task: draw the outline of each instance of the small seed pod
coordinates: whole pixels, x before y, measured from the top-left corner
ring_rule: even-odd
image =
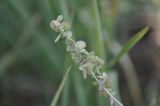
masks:
[[[76,47],[81,48],[79,49],[84,49],[86,47],[86,43],[83,41],[77,41],[76,43]]]
[[[103,83],[104,85],[107,89],[111,89],[112,87],[111,81],[105,72],[104,72],[99,76],[98,76],[102,81],[103,79]]]
[[[60,22],[56,21],[58,20],[53,20],[52,22],[51,20],[50,27],[54,30],[56,31],[54,32],[58,32],[58,31],[61,25]]]
[[[57,21],[61,22],[62,20],[63,22],[63,17],[64,16],[60,15],[57,17]]]
[[[66,37],[69,39],[71,39],[72,35],[72,32],[70,31],[66,31]]]
[[[62,25],[64,30],[66,31],[70,29],[70,27],[71,27],[69,23],[65,22],[62,22],[61,25]]]

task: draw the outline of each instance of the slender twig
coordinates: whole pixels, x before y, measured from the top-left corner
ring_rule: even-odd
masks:
[[[113,106],[114,103],[113,98],[109,97],[109,106]]]
[[[110,97],[116,101],[120,106],[125,106],[117,100],[105,87],[104,89]]]
[[[107,89],[108,88],[104,88],[104,89],[109,96],[121,106],[125,106],[117,100]],[[101,82],[99,80],[93,72],[91,71],[92,76],[97,82],[97,83]]]

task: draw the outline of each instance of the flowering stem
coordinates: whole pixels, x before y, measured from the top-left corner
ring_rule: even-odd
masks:
[[[109,96],[121,106],[125,106],[117,100],[107,89],[108,88],[104,88],[104,89]],[[98,79],[95,74],[91,71],[92,77],[97,81],[98,85],[100,81]]]
[[[123,106],[117,99],[113,97],[111,93],[106,89],[108,88],[109,90],[109,87],[106,86],[107,80],[108,80],[106,75],[105,73],[101,73],[100,74],[99,69],[103,67],[104,61],[102,60],[92,52],[88,52],[85,48],[86,47],[86,43],[83,41],[74,41],[74,39],[72,39],[72,32],[67,29],[67,26],[62,22],[63,20],[63,16],[61,15],[59,16],[58,16],[56,20],[51,21],[50,25],[53,30],[60,33],[60,35],[56,38],[55,42],[57,42],[60,38],[64,39],[67,46],[67,51],[70,52],[72,59],[79,65],[79,69],[83,72],[83,76],[85,80],[87,77],[87,75],[92,75],[92,77],[96,80],[99,85],[99,90],[102,94],[103,93],[107,94],[121,106]],[[98,75],[100,76],[97,76]]]
[[[99,81],[95,74],[91,71],[92,76],[99,84]]]
[[[120,106],[125,106],[117,100],[105,87],[104,89],[110,97],[116,101]]]
[[[109,106],[113,106],[113,102],[114,104],[113,98],[109,97]]]

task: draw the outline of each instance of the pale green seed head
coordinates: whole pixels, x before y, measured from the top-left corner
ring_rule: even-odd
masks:
[[[64,16],[60,15],[57,17],[57,21],[61,22],[62,20],[63,22],[63,17]]]

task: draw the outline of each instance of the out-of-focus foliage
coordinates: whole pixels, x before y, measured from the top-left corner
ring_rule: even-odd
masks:
[[[0,3],[0,105],[5,106],[45,106],[50,105],[51,101],[66,70],[71,63],[73,63],[65,49],[63,42],[54,43],[54,39],[57,37],[57,33],[55,33],[49,28],[50,21],[60,14],[64,16],[65,20],[71,24],[71,28],[73,32],[73,37],[77,40],[84,40],[87,44],[87,50],[92,51],[96,51],[97,55],[101,56],[106,63],[106,66],[103,71],[107,71],[108,63],[114,56],[114,54],[110,48],[115,49],[111,42],[122,42],[123,35],[127,35],[129,34],[126,29],[129,28],[124,22],[130,23],[130,20],[135,20],[138,15],[137,11],[141,10],[140,6],[144,6],[145,11],[150,12],[154,7],[151,0],[145,0],[97,0],[97,7],[95,7],[94,0],[1,0]],[[63,92],[58,103],[59,105],[64,106],[106,106],[108,103],[108,98],[99,96],[96,88],[93,86],[91,78],[84,81],[82,75],[79,71],[77,66],[74,65],[65,84]],[[119,89],[117,80],[118,78],[118,70],[112,72],[110,77],[113,81],[113,88],[116,92],[116,98],[119,98]],[[137,30],[133,35],[138,32]],[[117,27],[121,25],[121,28]]]

